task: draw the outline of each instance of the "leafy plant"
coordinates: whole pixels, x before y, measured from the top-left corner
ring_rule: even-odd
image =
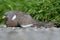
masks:
[[[6,11],[13,10],[19,10],[27,13],[31,15],[34,19],[46,22],[52,21],[56,22],[60,22],[60,0],[0,0],[0,23],[4,23],[5,22],[2,18],[2,17]]]

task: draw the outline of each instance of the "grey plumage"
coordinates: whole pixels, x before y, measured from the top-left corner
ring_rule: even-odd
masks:
[[[20,25],[25,25],[34,24],[30,26],[33,27],[52,27],[53,26],[54,28],[55,24],[51,22],[49,22],[47,23],[38,21],[33,19],[30,15],[20,11],[9,11],[5,13],[6,18],[7,20],[6,21],[6,25],[11,27],[11,26],[19,27],[17,26],[23,27]],[[16,18],[13,20],[11,20],[14,15],[16,15]],[[14,25],[12,25],[12,24],[13,24]]]
[[[30,15],[23,12],[17,11],[9,11],[5,13],[6,18],[7,20],[6,21],[6,25],[9,26],[16,26],[20,25],[19,26],[23,25],[34,24],[31,26],[37,25],[39,23],[33,19],[32,18]],[[16,19],[12,20],[11,20],[14,15],[16,15]],[[14,25],[12,25],[13,23],[14,21]],[[11,23],[11,24],[10,25],[10,23]]]

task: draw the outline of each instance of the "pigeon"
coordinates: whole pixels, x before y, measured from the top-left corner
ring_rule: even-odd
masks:
[[[6,26],[9,27],[35,27],[39,28],[44,27],[46,28],[55,27],[55,23],[51,22],[45,22],[47,23],[39,21],[32,18],[29,14],[19,11],[11,10],[12,11],[5,12],[3,17],[1,18],[6,19]]]
[[[3,18],[4,19],[6,19],[6,26],[9,27],[19,27],[17,26],[22,27],[40,27],[41,25],[41,23],[40,22],[33,19],[29,14],[19,11],[12,10],[12,11],[5,12]]]

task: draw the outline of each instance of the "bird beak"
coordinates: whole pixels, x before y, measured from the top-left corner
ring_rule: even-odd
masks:
[[[5,19],[6,17],[7,16],[3,16],[2,19]]]

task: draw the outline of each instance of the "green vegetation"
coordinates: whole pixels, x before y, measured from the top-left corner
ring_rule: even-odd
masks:
[[[12,10],[19,10],[30,14],[34,19],[46,22],[47,21],[49,21],[60,22],[60,0],[0,0],[0,23],[4,23],[4,20],[2,18],[3,14],[7,11]]]

